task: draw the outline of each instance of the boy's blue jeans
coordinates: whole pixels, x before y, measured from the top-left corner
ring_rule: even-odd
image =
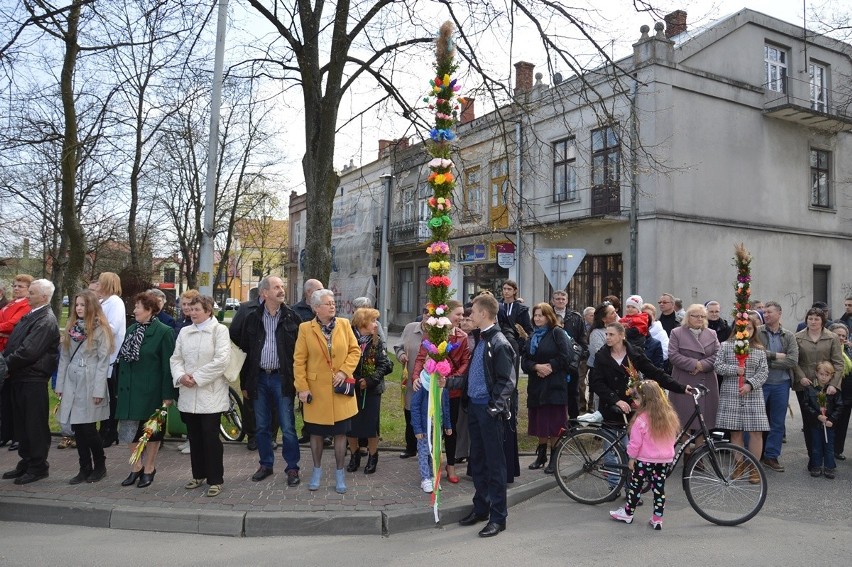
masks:
[[[809,464],[809,469],[813,469],[823,467],[826,469],[836,469],[836,464],[834,450],[834,444],[835,432],[834,428],[824,428],[822,424],[818,424],[813,426],[810,430],[811,436],[811,456]],[[828,440],[826,443],[826,436]]]

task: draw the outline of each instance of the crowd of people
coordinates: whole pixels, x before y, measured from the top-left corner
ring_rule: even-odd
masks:
[[[191,467],[187,491],[207,486],[206,496],[220,495],[224,482],[223,447],[219,435],[220,415],[229,407],[227,371],[234,343],[246,354],[239,379],[249,448],[258,451],[258,468],[250,480],[259,482],[274,474],[276,440],[279,427],[287,486],[300,485],[300,441],[309,443],[312,466],[307,489],[317,491],[323,483],[323,448],[332,446],[335,491],[345,494],[347,475],[362,471],[373,475],[379,467],[380,419],[385,380],[393,369],[378,311],[360,297],[351,320],[337,316],[334,293],[317,280],[305,281],[302,300],[289,307],[282,279],[269,275],[258,284],[258,297],[241,305],[229,328],[215,318],[212,299],[192,290],[182,293],[177,321],[163,311],[166,297],[157,289],[133,297],[133,323],[127,326],[119,276],[106,272],[72,299],[71,315],[62,333],[49,306],[54,284],[22,274],[14,278],[12,299],[0,299],[0,349],[7,375],[0,392],[0,444],[18,450],[20,462],[1,476],[23,485],[49,475],[48,381],[54,376],[64,445],[78,449],[79,471],[68,483],[99,482],[107,475],[104,448],[118,442],[141,454],[120,485],[144,488],[153,484],[164,431],[149,432],[146,425],[153,410],[175,404],[186,428]],[[669,293],[661,294],[656,306],[633,294],[622,303],[612,295],[596,306],[571,309],[566,292],[557,289],[549,301],[526,305],[514,280],[502,284],[500,301],[486,290],[467,303],[448,302],[450,365],[442,399],[446,479],[458,483],[457,465],[466,464],[474,485],[473,508],[460,524],[487,523],[478,535],[490,538],[507,528],[506,487],[521,474],[518,447],[518,373],[526,373],[527,434],[538,441],[531,469],[553,474],[555,444],[562,429],[583,412],[598,412],[605,421],[630,425],[628,452],[633,477],[623,507],[612,512],[612,518],[630,523],[639,500],[638,483],[650,476],[654,493],[652,527],[661,529],[665,497],[659,465],[671,461],[675,435],[692,414],[692,388],[705,387],[700,407],[709,428],[728,431],[732,442],[747,447],[767,467],[780,473],[790,389],[794,390],[803,420],[810,475],[835,479],[837,461],[842,460],[852,401],[851,297],[845,300],[845,314],[833,323],[824,304],[815,304],[796,333],[781,325],[782,309],[777,301],[754,302],[745,334],[733,334],[717,300],[686,306]],[[417,457],[421,490],[434,491],[426,403],[431,375],[426,371],[428,318],[408,324],[393,352],[403,366],[405,445],[400,458]],[[747,340],[752,348],[743,365],[733,352],[735,340]],[[300,439],[294,426],[298,399],[305,422]],[[750,482],[760,482],[758,472],[744,469],[735,473]]]

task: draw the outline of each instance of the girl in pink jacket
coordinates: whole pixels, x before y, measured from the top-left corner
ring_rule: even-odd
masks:
[[[665,394],[656,382],[648,380],[639,383],[635,393],[639,407],[630,427],[629,440],[627,451],[629,459],[628,465],[632,473],[628,486],[626,506],[610,512],[611,518],[630,524],[633,520],[633,515],[641,494],[641,489],[646,480],[650,479],[653,496],[653,514],[649,522],[653,529],[662,530],[662,517],[664,512],[666,467],[673,460],[675,441],[680,429],[679,417],[670,404]]]

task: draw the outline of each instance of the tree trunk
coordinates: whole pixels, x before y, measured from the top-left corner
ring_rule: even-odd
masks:
[[[75,197],[77,156],[78,143],[77,136],[77,120],[73,82],[79,48],[78,41],[78,25],[80,20],[82,0],[74,0],[68,14],[68,29],[64,35],[65,53],[60,82],[62,104],[64,115],[64,134],[60,168],[62,176],[61,197],[61,211],[64,229],[68,244],[68,264],[60,289],[65,291],[71,297],[82,273],[85,257],[85,237],[78,217]]]

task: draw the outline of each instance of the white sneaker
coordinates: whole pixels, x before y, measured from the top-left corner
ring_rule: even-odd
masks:
[[[424,479],[421,483],[421,489],[426,493],[432,493],[433,491],[433,481],[430,479]]]
[[[182,454],[187,455],[191,453],[191,450],[190,443],[187,441],[186,445],[181,451]]]
[[[600,411],[594,411],[596,412],[584,414],[577,417],[576,420],[583,423],[599,423],[603,422],[603,417]]]
[[[178,451],[182,451],[189,446],[189,441],[187,440],[177,446],[176,449]]]
[[[632,523],[633,519],[633,515],[628,515],[624,507],[622,507],[616,510],[610,511],[610,515],[612,519],[624,522],[628,524]]]

